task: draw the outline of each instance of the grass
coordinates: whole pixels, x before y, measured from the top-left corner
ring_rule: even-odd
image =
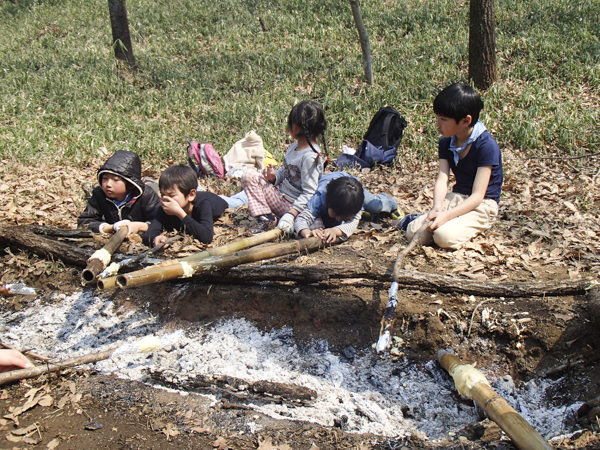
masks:
[[[378,107],[388,103],[400,110],[410,123],[403,141],[403,152],[428,160],[436,157],[438,135],[433,124],[432,99],[446,84],[466,80],[468,69],[468,2],[461,0],[360,1],[370,38],[375,82],[371,87],[363,82],[360,47],[349,4],[324,0],[219,0],[127,1],[130,27],[139,73],[134,77],[118,67],[112,54],[110,21],[106,2],[84,2],[73,0],[0,0],[0,157],[34,162],[42,152],[45,158],[83,163],[89,158],[122,148],[139,152],[147,164],[160,166],[170,159],[183,160],[187,137],[211,143],[223,154],[250,129],[255,129],[270,150],[280,157],[289,140],[284,131],[288,112],[294,103],[310,97],[324,104],[329,125],[327,139],[334,157],[345,143],[356,146]],[[576,155],[595,152],[600,142],[600,22],[600,3],[583,0],[497,0],[497,44],[500,79],[483,97],[486,106],[481,117],[500,143],[524,155]],[[268,31],[263,31],[259,16]]]

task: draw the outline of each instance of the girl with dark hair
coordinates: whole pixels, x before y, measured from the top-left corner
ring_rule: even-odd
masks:
[[[323,160],[320,147],[316,142],[320,136],[326,151],[325,133],[327,124],[321,105],[313,101],[304,101],[295,105],[289,114],[287,130],[295,142],[288,147],[284,159],[283,166],[276,170],[271,166],[266,167],[261,174],[254,170],[246,170],[242,177],[242,186],[248,197],[248,202],[251,215],[258,218],[260,223],[259,229],[264,230],[275,224],[279,217],[278,227],[287,233],[292,233],[295,218],[305,208],[307,203],[316,191],[319,180],[323,172]]]

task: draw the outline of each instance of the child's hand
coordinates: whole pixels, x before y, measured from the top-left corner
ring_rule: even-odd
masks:
[[[438,211],[434,212],[430,212],[428,216],[428,220],[432,220],[433,222],[429,227],[430,230],[433,231],[443,225],[450,220],[449,211]]]
[[[137,221],[135,222],[129,222],[131,223],[127,224],[128,230],[127,238],[128,237],[132,234],[136,234],[140,232],[144,232],[148,230],[148,224],[144,222],[141,222]]]
[[[338,237],[342,236],[342,231],[338,228],[336,227],[332,227],[334,228],[328,228],[324,230],[322,230],[322,234],[324,236],[320,238],[327,243],[332,243],[336,241]]]
[[[164,211],[168,215],[174,215],[182,219],[186,216],[186,214],[176,200],[168,196],[163,195],[161,198],[161,205]]]
[[[272,183],[275,183],[276,179],[275,170],[270,163],[268,166],[263,169],[262,174],[264,178],[268,181]]]
[[[167,237],[164,235],[160,235],[156,237],[155,238],[153,243],[155,247],[156,246],[167,241]]]
[[[18,350],[10,349],[0,349],[0,372],[5,372],[17,369],[29,368],[33,367],[32,363],[22,354]]]
[[[298,234],[303,238],[307,238],[311,236],[312,236],[312,231],[307,228],[305,229],[300,230]]]

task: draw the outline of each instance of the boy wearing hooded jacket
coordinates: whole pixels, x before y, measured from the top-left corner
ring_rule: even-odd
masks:
[[[127,236],[136,233],[147,231],[149,225],[154,218],[156,210],[160,205],[160,200],[156,192],[141,180],[141,160],[137,154],[129,151],[117,150],[104,164],[98,171],[97,178],[100,185],[94,189],[85,210],[78,218],[78,228],[87,227],[94,232],[107,233],[116,232],[121,227],[126,226],[128,230]]]

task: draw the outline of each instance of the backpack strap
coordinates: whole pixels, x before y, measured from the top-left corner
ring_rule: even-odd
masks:
[[[193,145],[195,144],[188,139],[185,139],[189,142],[188,155],[188,161],[191,168],[194,169],[199,178],[204,175],[201,171],[200,165],[201,157],[199,151],[199,144]]]
[[[392,113],[388,113],[385,118],[384,120],[383,127],[381,135],[382,142],[382,146],[384,150],[388,150],[389,148],[388,134],[390,126],[391,121],[394,116],[394,114]]]

